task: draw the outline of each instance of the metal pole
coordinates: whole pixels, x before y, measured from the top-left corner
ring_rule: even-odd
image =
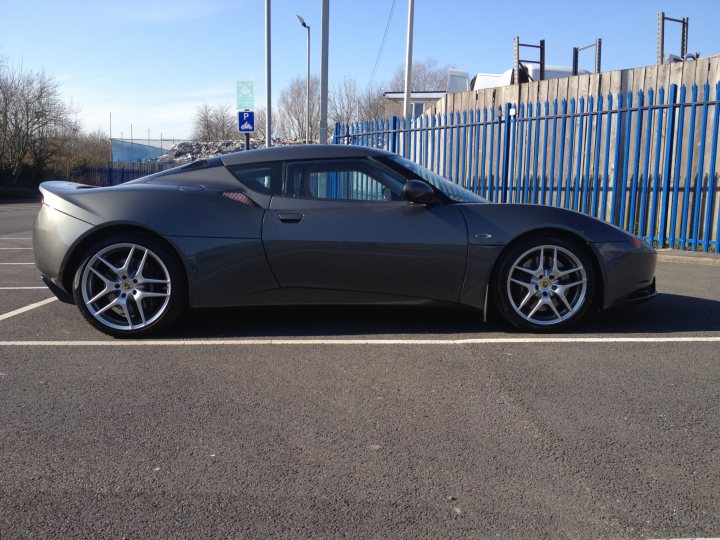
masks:
[[[686,17],[682,18],[681,45],[681,59],[685,60],[687,53],[687,47],[689,24],[689,18]]]
[[[657,64],[660,65],[664,62],[664,21],[665,17],[663,11],[658,12],[657,33]]]
[[[539,48],[540,46],[540,80],[545,80],[545,40],[541,38]]]
[[[572,75],[574,76],[578,74],[578,68],[579,60],[578,62],[579,51],[578,47],[573,47],[572,60]]]
[[[601,70],[601,58],[602,40],[601,38],[597,38],[596,43],[595,50],[596,48],[595,68],[595,72],[600,74]]]
[[[321,21],[321,60],[320,93],[320,144],[326,144],[328,139],[327,112],[328,114],[328,67],[329,11],[329,0],[322,0],[321,7],[322,14]]]
[[[413,29],[414,11],[414,0],[409,0],[408,9],[407,35],[406,54],[405,82],[404,101],[404,115],[406,119],[410,117],[411,98],[412,64]]]
[[[265,70],[266,92],[266,147],[271,147],[272,134],[271,87],[271,0],[265,0]]]
[[[513,43],[514,57],[513,61],[514,69],[514,78],[513,83],[517,85],[520,81],[520,67],[519,46],[520,48],[519,36],[515,36]]]
[[[310,42],[310,25],[306,26],[307,30],[307,71],[306,94],[306,140],[306,144],[310,144]]]

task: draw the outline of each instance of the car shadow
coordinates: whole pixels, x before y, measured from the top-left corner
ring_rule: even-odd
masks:
[[[159,339],[205,338],[246,338],[342,336],[424,336],[472,334],[479,336],[500,333],[521,333],[502,321],[497,314],[491,312],[487,323],[482,322],[482,313],[474,310],[424,306],[286,306],[273,307],[191,310],[176,324],[162,335]],[[639,304],[622,307],[594,314],[572,330],[571,334],[645,334],[720,331],[720,301],[672,294],[658,294],[656,298]]]
[[[655,298],[638,304],[616,308],[597,313],[577,328],[577,330],[592,333],[622,333],[631,334],[654,333],[670,334],[675,333],[720,331],[720,301],[711,299],[664,293],[659,293]]]

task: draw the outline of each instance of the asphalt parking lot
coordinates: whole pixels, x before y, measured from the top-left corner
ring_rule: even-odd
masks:
[[[114,340],[92,329],[73,306],[59,303],[39,281],[31,250],[30,231],[37,203],[0,206],[0,537],[206,538],[246,536],[440,538],[460,537],[575,538],[620,537],[720,537],[720,264],[703,258],[664,256],[657,273],[659,295],[654,301],[597,315],[572,334],[540,337],[518,333],[491,319],[486,325],[472,312],[424,308],[306,308],[190,312],[173,330],[149,342]]]

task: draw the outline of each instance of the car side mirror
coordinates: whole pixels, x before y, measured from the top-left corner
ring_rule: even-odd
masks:
[[[435,195],[433,188],[425,182],[418,180],[408,180],[403,187],[403,199],[416,204],[427,204],[431,203]]]

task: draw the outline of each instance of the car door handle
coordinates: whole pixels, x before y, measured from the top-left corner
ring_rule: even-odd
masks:
[[[302,213],[279,213],[278,216],[280,221],[286,223],[299,223],[304,217]]]

